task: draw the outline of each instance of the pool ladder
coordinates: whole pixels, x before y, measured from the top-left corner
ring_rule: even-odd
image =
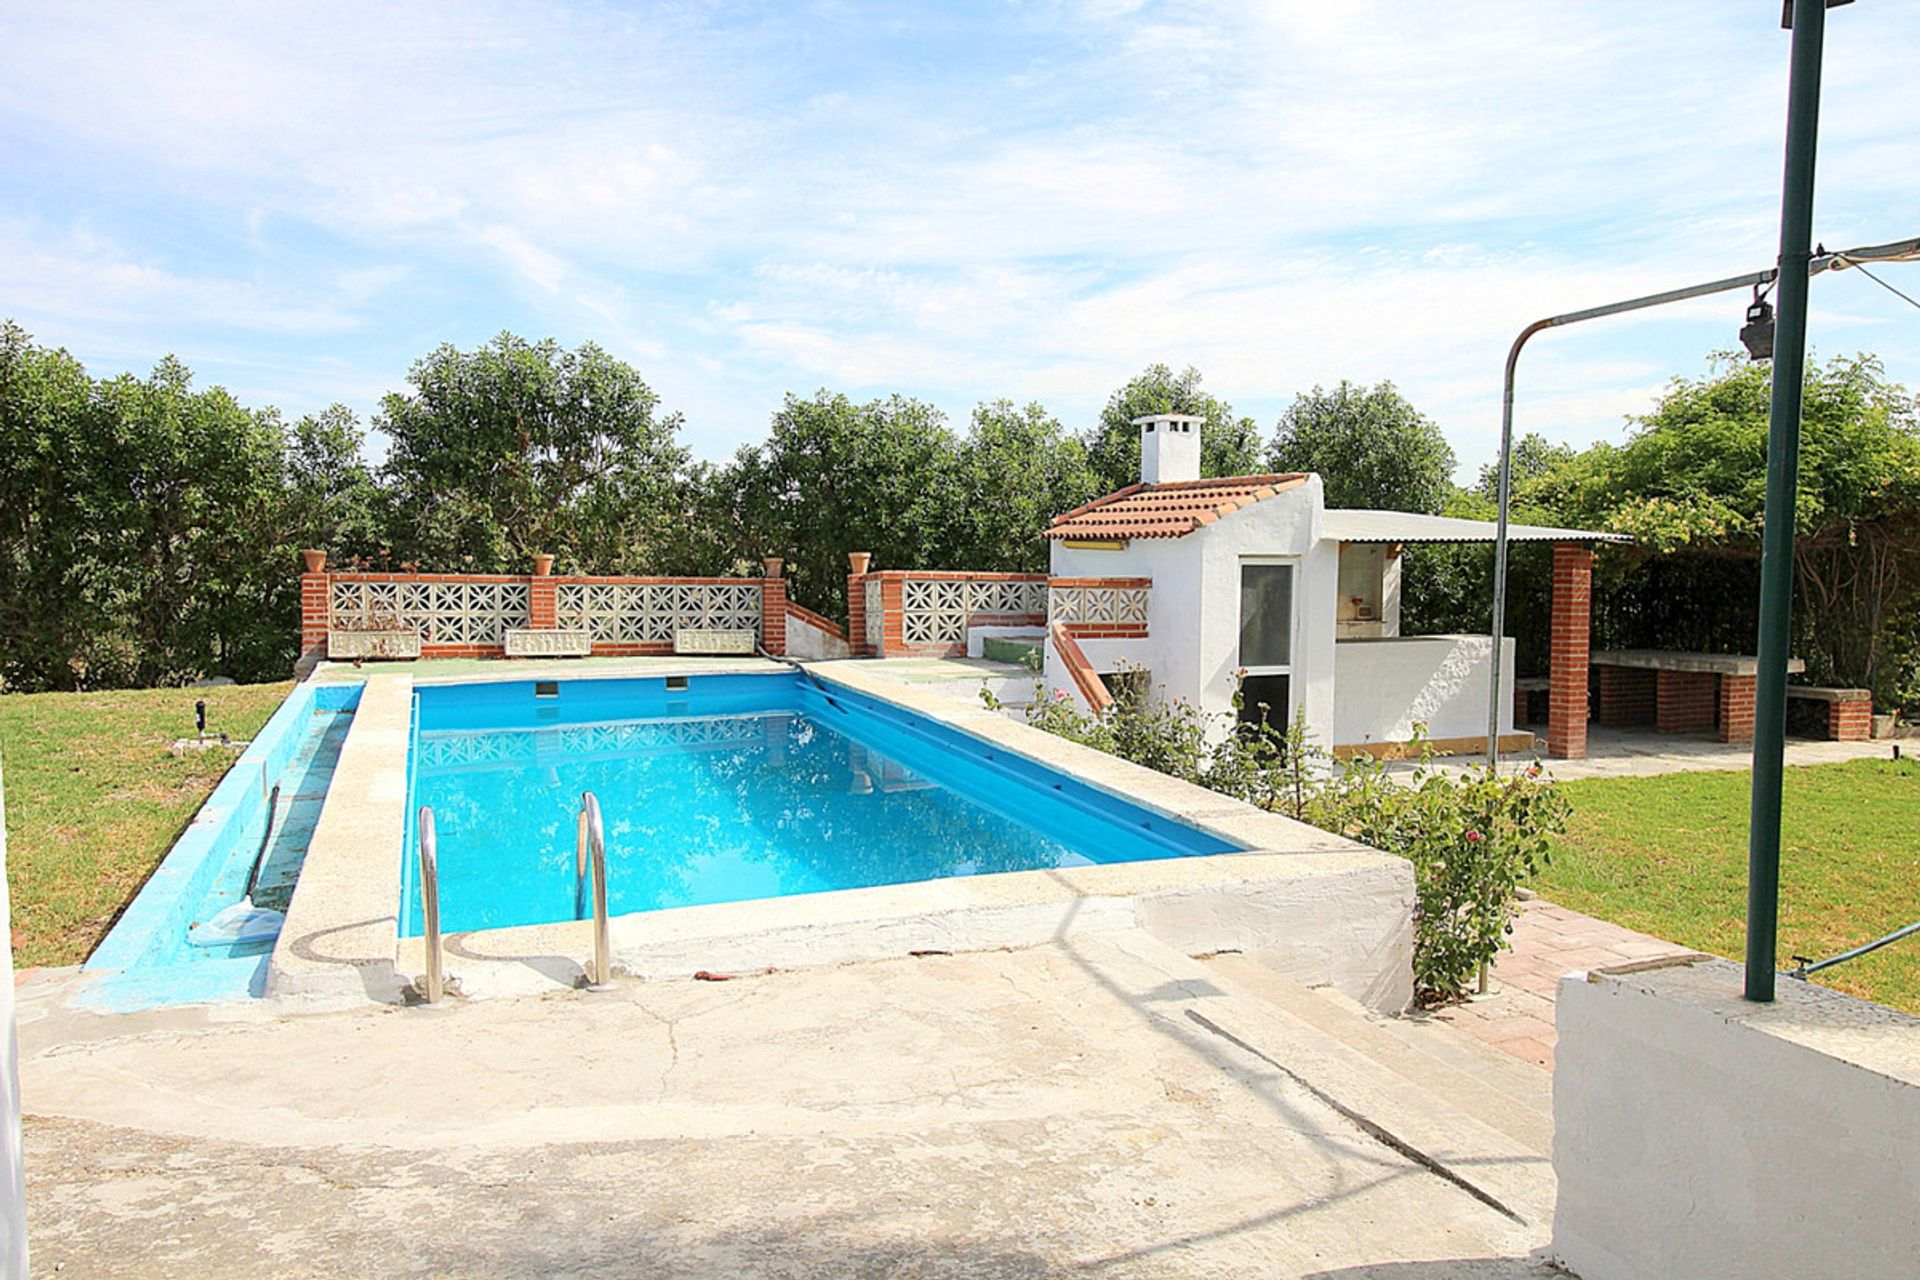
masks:
[[[426,969],[423,994],[427,1004],[439,1003],[444,993],[443,954],[438,894],[437,861],[437,837],[433,809],[429,806],[421,806],[417,815],[419,869],[423,912],[423,936]]]
[[[597,798],[590,792],[584,792],[578,817],[576,868],[576,910],[584,910],[589,877],[591,884],[593,935],[593,959],[586,973],[588,989],[601,990],[611,986],[612,972],[604,827]],[[423,937],[426,970],[422,993],[426,1004],[440,1003],[444,995],[444,956],[438,896],[436,824],[431,806],[422,806],[417,814],[419,867],[423,914]]]
[[[589,879],[591,886],[593,957],[585,976],[589,990],[605,989],[612,984],[612,970],[604,828],[599,804],[593,792],[582,792],[577,824],[576,878],[576,915],[584,912]]]

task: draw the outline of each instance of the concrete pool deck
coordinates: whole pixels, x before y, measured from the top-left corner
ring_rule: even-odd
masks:
[[[951,879],[615,916],[611,929],[617,971],[652,978],[838,963],[928,951],[967,951],[1035,945],[1070,934],[1141,927],[1187,953],[1242,948],[1302,982],[1331,984],[1368,1007],[1398,1011],[1410,1000],[1412,875],[1405,861],[1012,721],[885,663],[845,661],[813,664],[808,671],[827,683],[921,715],[1142,807],[1241,845],[1247,852]],[[268,996],[316,1007],[403,1000],[425,966],[422,942],[398,937],[408,731],[413,687],[442,678],[472,680],[464,664],[419,663],[366,666],[366,689],[269,971]],[[591,947],[588,922],[569,922],[447,935],[446,974],[455,991],[467,998],[538,995],[578,985]],[[777,664],[644,659],[603,661],[594,668],[553,660],[490,664],[483,674],[501,680],[786,670]]]
[[[21,1063],[35,1271],[63,1276],[342,1275],[753,1277],[1314,1277],[1320,1280],[1513,1280],[1554,1275],[1528,1255],[1545,1242],[1554,1194],[1542,1074],[1453,1033],[1375,1019],[1236,957],[1195,961],[1136,931],[1111,931],[1018,951],[878,961],[716,982],[626,982],[612,991],[406,1009],[378,1005],[290,1019],[259,1006],[81,1018],[33,988],[22,989]]]

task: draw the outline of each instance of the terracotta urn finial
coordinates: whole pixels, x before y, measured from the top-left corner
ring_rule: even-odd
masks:
[[[535,576],[547,576],[551,574],[555,558],[552,554],[538,553],[533,556]]]
[[[324,571],[328,553],[322,549],[305,549],[301,552],[305,566],[305,571],[309,573],[319,573]]]
[[[863,576],[868,572],[871,561],[871,553],[864,551],[849,552],[849,571],[852,576]]]

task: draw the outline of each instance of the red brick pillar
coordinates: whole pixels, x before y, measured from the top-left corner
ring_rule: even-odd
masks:
[[[1838,741],[1865,741],[1870,739],[1872,730],[1871,711],[1872,699],[1868,696],[1838,700],[1828,703],[1826,726],[1828,739]]]
[[[529,628],[536,630],[557,629],[557,585],[551,573],[553,558],[548,555],[536,555],[534,559],[534,573],[530,579],[529,614]]]
[[[851,653],[858,657],[868,652],[869,640],[865,634],[866,603],[865,598],[865,578],[872,558],[869,552],[850,552],[846,602],[847,614],[846,633]]]
[[[787,585],[782,575],[783,563],[780,557],[765,557],[763,563],[761,614],[761,644],[769,654],[782,655],[786,653]]]
[[[883,611],[881,636],[867,638],[877,656],[899,655],[904,649],[904,580],[899,577],[886,577],[868,584],[868,590],[880,589]]]
[[[1718,738],[1723,742],[1750,742],[1754,739],[1757,675],[1723,675],[1719,680]]]
[[[307,568],[300,578],[301,610],[299,628],[299,652],[302,659],[312,653],[324,658],[330,615],[330,587],[331,575],[325,572],[326,553],[317,549],[302,552]]]
[[[1590,652],[1592,551],[1576,543],[1558,543],[1554,548],[1550,656],[1550,706],[1547,739],[1549,756],[1576,760],[1586,756],[1588,724],[1588,685]]]

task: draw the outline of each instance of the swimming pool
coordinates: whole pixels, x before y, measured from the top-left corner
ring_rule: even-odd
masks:
[[[611,913],[620,914],[985,874],[1239,852],[1242,846],[1154,813],[967,734],[856,692],[789,673],[658,679],[597,679],[420,686],[414,690],[400,931],[417,937],[421,918],[413,813],[431,805],[437,825],[442,928],[449,933],[576,920],[575,827],[582,792],[594,792],[605,817]]]

